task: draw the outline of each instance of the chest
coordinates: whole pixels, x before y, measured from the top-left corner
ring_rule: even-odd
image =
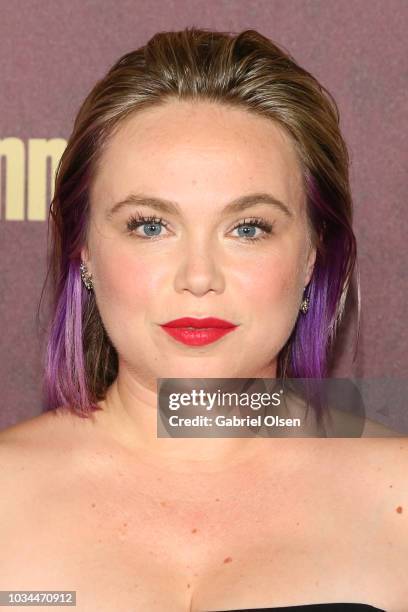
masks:
[[[51,488],[43,483],[35,496],[27,493],[9,516],[9,528],[1,535],[8,561],[2,568],[1,589],[18,589],[23,584],[25,589],[77,590],[77,610],[132,610],[171,611],[236,609],[332,601],[335,592],[339,601],[384,602],[391,592],[402,595],[406,557],[395,534],[387,530],[386,507],[382,501],[361,502],[340,483],[314,488],[310,480],[258,482],[256,478],[242,486],[213,479],[211,487],[194,487],[193,480],[172,485],[141,478],[138,482],[120,476],[109,482],[92,478]]]

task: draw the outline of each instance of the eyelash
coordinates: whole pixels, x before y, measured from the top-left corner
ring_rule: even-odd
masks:
[[[249,226],[251,227],[256,226],[263,230],[264,233],[260,236],[256,237],[247,237],[249,238],[241,237],[248,242],[255,242],[267,238],[270,233],[271,235],[273,228],[273,224],[260,217],[251,217],[253,218],[248,218],[236,224],[232,229],[233,230],[243,227]],[[134,235],[134,233],[137,228],[148,224],[161,225],[167,229],[168,225],[163,219],[152,216],[144,216],[139,213],[135,215],[132,215],[128,220],[126,226],[129,234]],[[155,237],[147,237],[136,236],[143,239],[153,240],[151,239]]]

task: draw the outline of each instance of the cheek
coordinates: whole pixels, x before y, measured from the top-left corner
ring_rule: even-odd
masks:
[[[258,265],[247,268],[243,266],[240,273],[240,284],[243,289],[243,297],[251,303],[255,311],[265,308],[271,312],[271,308],[288,307],[292,306],[297,307],[297,301],[301,298],[299,293],[303,289],[301,280],[302,276],[302,268],[298,259],[294,258],[289,258],[281,253],[274,253],[272,256],[266,257],[256,263]]]
[[[96,292],[98,305],[102,316],[111,317],[114,313],[122,317],[122,322],[127,314],[135,315],[139,309],[145,310],[157,294],[157,289],[160,284],[160,268],[153,269],[140,259],[134,257],[117,249],[108,257],[97,257],[97,263],[93,265],[97,288]]]

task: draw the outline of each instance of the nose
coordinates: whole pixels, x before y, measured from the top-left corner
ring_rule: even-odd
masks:
[[[220,259],[220,254],[216,246],[211,240],[200,240],[194,239],[183,245],[183,250],[178,261],[175,277],[175,288],[177,292],[182,292],[187,291],[197,296],[202,296],[211,291],[218,293],[224,292],[225,284],[225,279],[222,270],[222,263]]]

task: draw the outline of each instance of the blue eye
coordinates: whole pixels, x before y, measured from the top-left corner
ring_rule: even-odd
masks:
[[[262,239],[267,238],[268,234],[272,233],[273,226],[274,225],[264,219],[260,218],[252,218],[239,223],[233,229],[238,231],[240,237],[244,238],[248,238],[248,242],[253,242]],[[256,236],[256,229],[259,228],[262,230],[262,234],[260,236]]]
[[[131,216],[127,223],[127,229],[129,233],[133,233],[137,228],[144,226],[144,233],[146,238],[154,237],[160,235],[161,231],[161,226],[166,227],[166,224],[163,219],[150,216],[137,215],[137,216]]]
[[[126,225],[128,233],[143,239],[147,239],[156,237],[162,234],[162,227],[167,228],[167,224],[162,218],[158,218],[151,216],[144,216],[138,213],[136,215],[129,218]],[[234,227],[232,231],[238,230],[238,237],[243,239],[248,242],[254,242],[268,237],[272,232],[273,228],[273,224],[262,218],[249,218],[239,223]],[[143,235],[136,233],[136,231],[139,227],[143,227]],[[261,235],[256,235],[256,229],[262,230]]]

